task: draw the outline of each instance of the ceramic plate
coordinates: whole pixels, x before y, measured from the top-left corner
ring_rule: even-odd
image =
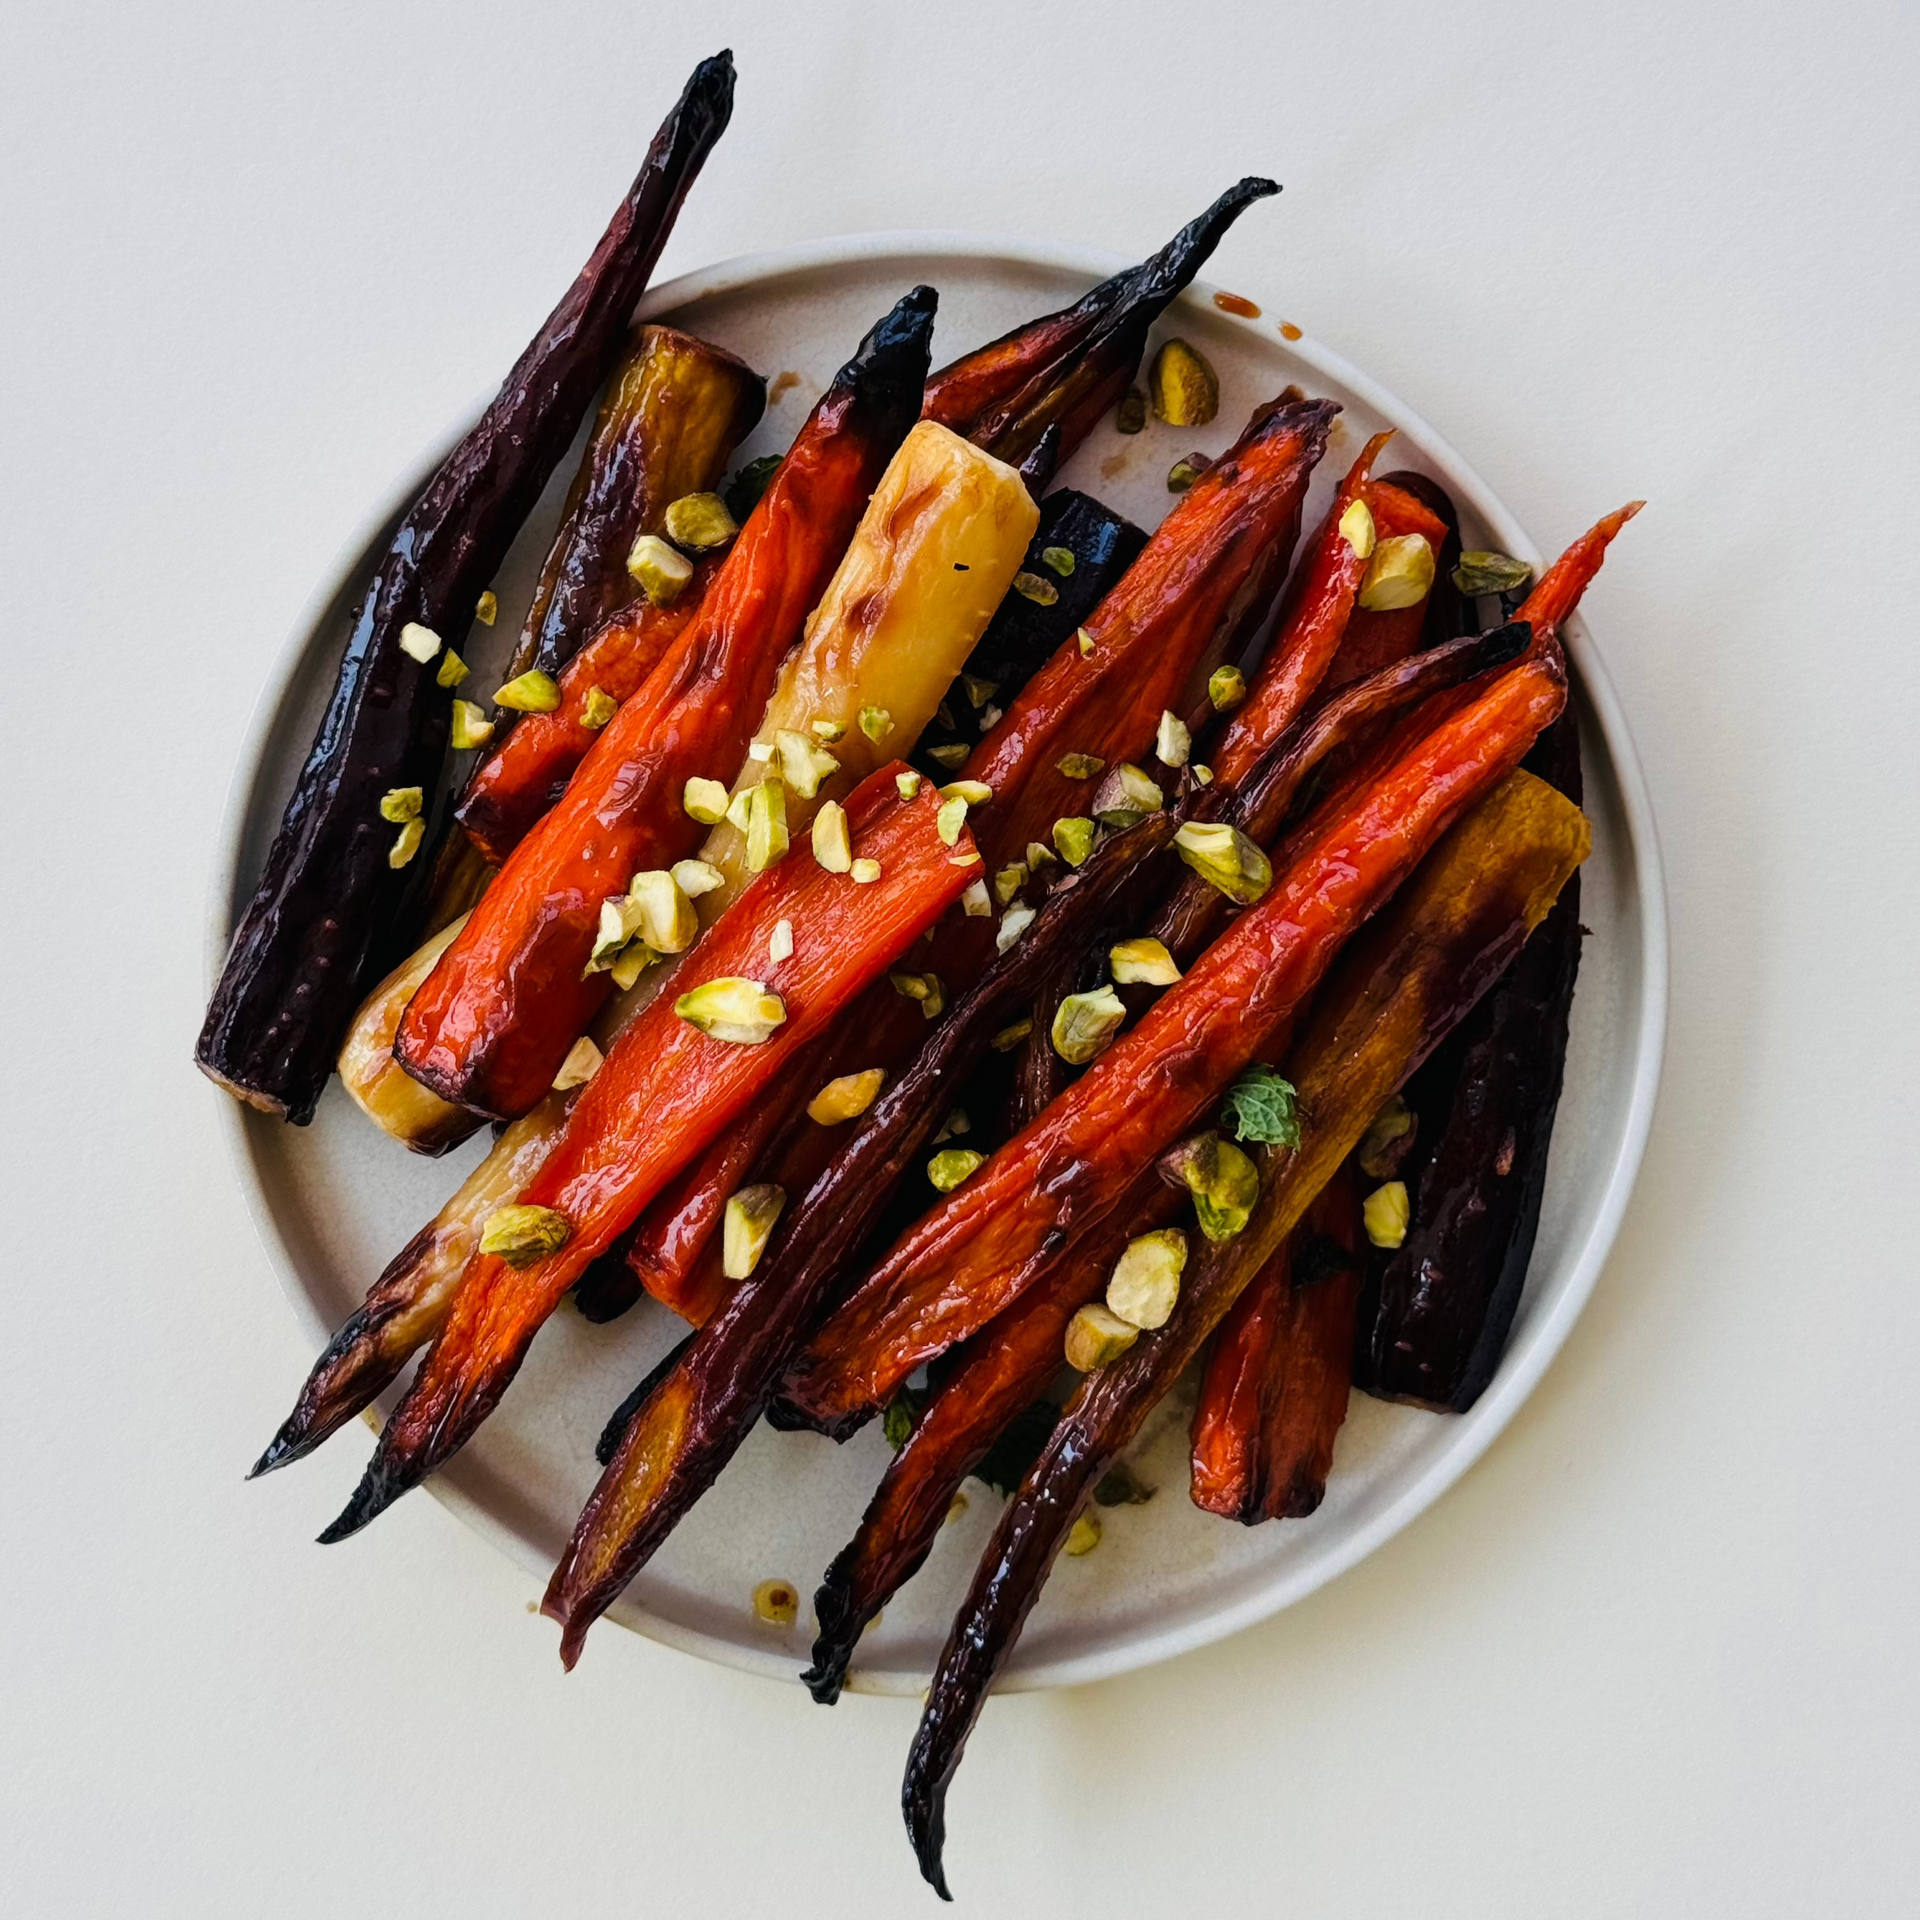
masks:
[[[1187,1499],[1184,1443],[1191,1388],[1158,1408],[1132,1459],[1156,1498],[1104,1514],[1101,1550],[1058,1565],[1005,1676],[1006,1687],[1062,1686],[1125,1671],[1211,1641],[1287,1606],[1356,1562],[1434,1501],[1491,1442],[1541,1376],[1591,1291],[1619,1223],[1647,1136],[1661,1056],[1666,985],[1665,918],[1658,857],[1643,779],[1596,645],[1577,619],[1565,636],[1575,665],[1594,840],[1581,900],[1590,927],[1534,1265],[1500,1372],[1472,1413],[1447,1418],[1354,1397],[1324,1504],[1310,1519],[1245,1528],[1202,1515]],[[1125,262],[1092,252],[954,235],[905,233],[817,243],[731,261],[653,290],[640,311],[720,342],[772,377],[772,403],[741,458],[784,449],[828,379],[876,317],[916,281],[940,290],[935,365],[1073,298]],[[756,1583],[778,1574],[806,1593],[851,1532],[889,1455],[876,1426],[845,1445],[761,1428],[610,1615],[666,1644],[745,1669],[791,1679],[806,1662],[810,1617],[785,1632],[759,1624],[749,1604]],[[1103,423],[1062,475],[1151,528],[1167,510],[1166,468],[1191,447],[1220,452],[1255,405],[1292,382],[1343,404],[1307,513],[1309,525],[1367,435],[1389,424],[1400,431],[1382,467],[1418,466],[1444,481],[1460,507],[1467,546],[1497,547],[1539,563],[1542,546],[1418,416],[1269,310],[1253,318],[1227,312],[1198,284],[1162,322],[1199,344],[1221,374],[1220,416],[1203,432],[1154,425],[1128,438]],[[238,1172],[262,1238],[314,1351],[484,1150],[485,1135],[438,1162],[406,1154],[360,1115],[335,1081],[309,1128],[293,1129],[223,1101]],[[617,1323],[595,1328],[566,1307],[550,1322],[497,1414],[429,1491],[543,1581],[596,1475],[591,1448],[610,1409],[683,1329],[647,1301]],[[284,648],[248,732],[214,869],[206,951],[212,983],[239,906],[250,893],[333,677],[353,608],[392,527],[472,414],[408,476],[319,588]],[[869,1691],[919,1693],[1001,1502],[970,1481],[966,1509],[861,1645],[851,1685]],[[473,632],[478,685],[511,645],[576,461],[567,458],[500,575],[498,626]],[[1544,529],[1556,549],[1581,528]],[[358,1426],[333,1444],[366,1447]]]

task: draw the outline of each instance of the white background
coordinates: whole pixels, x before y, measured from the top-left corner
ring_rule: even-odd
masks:
[[[1282,178],[1207,270],[1350,357],[1440,427],[1551,549],[1627,496],[1648,497],[1587,605],[1644,755],[1668,861],[1676,962],[1668,1072],[1645,1174],[1596,1300],[1528,1408],[1458,1490],[1363,1567],[1265,1627],[1129,1680],[991,1706],[952,1797],[949,1868],[965,1909],[989,1914],[1889,1915],[1914,1911],[1918,1597],[1916,779],[1916,20],[1892,6],[1264,5],[27,7],[0,12],[0,997],[6,1228],[0,1231],[0,1910],[8,1914],[816,1914],[927,1909],[895,1812],[912,1702],[849,1697],[838,1708],[614,1634],[565,1679],[529,1582],[424,1498],[333,1553],[308,1544],[358,1471],[357,1443],[254,1487],[240,1480],[307,1361],[224,1162],[212,1091],[192,1070],[207,862],[241,725],[303,597],[375,499],[512,359],[585,255],[693,58],[730,41],[742,70],[735,123],[688,204],[660,274],[799,237],[881,226],[982,227],[1141,253],[1241,171]]]

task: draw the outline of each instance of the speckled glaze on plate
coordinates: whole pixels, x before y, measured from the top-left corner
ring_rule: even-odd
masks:
[[[1447,1418],[1354,1397],[1323,1506],[1310,1519],[1242,1528],[1199,1513],[1186,1497],[1187,1388],[1157,1409],[1131,1458],[1156,1498],[1104,1514],[1101,1549],[1058,1565],[1001,1684],[1011,1689],[1077,1684],[1142,1666],[1211,1641],[1284,1608],[1355,1563],[1437,1499],[1489,1445],[1542,1375],[1590,1294],[1626,1206],[1651,1120],[1664,1040],[1668,938],[1659,858],[1643,777],[1596,645],[1577,618],[1565,635],[1576,671],[1594,849],[1583,878],[1584,951],[1569,1058],[1533,1268],[1500,1373],[1469,1415]],[[1096,252],[971,235],[901,232],[816,242],[721,263],[654,289],[639,310],[726,345],[773,379],[768,414],[739,458],[782,449],[868,324],[916,281],[940,289],[935,365],[1077,295],[1127,262]],[[760,1624],[749,1605],[754,1585],[778,1574],[807,1594],[851,1532],[889,1454],[876,1428],[845,1445],[761,1428],[609,1616],[656,1640],[736,1667],[791,1680],[806,1662],[811,1614],[786,1631]],[[1241,313],[1197,284],[1161,322],[1201,346],[1221,375],[1220,417],[1207,429],[1097,430],[1062,474],[1150,528],[1166,512],[1165,469],[1183,452],[1223,450],[1253,406],[1291,382],[1344,406],[1307,512],[1310,522],[1368,433],[1399,429],[1382,468],[1416,466],[1444,482],[1460,507],[1467,546],[1496,546],[1538,563],[1543,551],[1479,478],[1418,416],[1274,313]],[[268,1254],[315,1352],[399,1246],[434,1212],[485,1149],[485,1135],[438,1162],[409,1155],[360,1115],[334,1081],[310,1128],[289,1128],[222,1098],[235,1167]],[[549,1323],[495,1418],[428,1486],[432,1494],[543,1581],[596,1477],[591,1448],[610,1409],[683,1329],[648,1301],[617,1323],[595,1328],[566,1307]],[[478,404],[390,497],[320,585],[282,649],[248,728],[212,869],[207,930],[210,985],[322,708],[351,614],[379,547]],[[1000,1499],[969,1481],[966,1509],[861,1645],[850,1684],[857,1690],[917,1694],[924,1686]],[[479,684],[510,648],[576,461],[567,458],[501,573],[499,625],[473,635]],[[352,1427],[332,1444],[365,1448],[365,1428]],[[1550,529],[1555,549],[1583,529]]]

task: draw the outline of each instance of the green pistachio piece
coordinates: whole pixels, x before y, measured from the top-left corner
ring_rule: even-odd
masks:
[[[408,622],[403,625],[399,642],[402,651],[421,664],[431,661],[441,650],[442,642],[437,633],[420,623]]]
[[[447,649],[436,673],[436,683],[441,687],[450,689],[459,685],[469,676],[470,669],[459,655],[451,649]]]
[[[993,877],[993,893],[998,906],[1007,907],[1027,883],[1029,871],[1025,863],[1014,863],[999,870]]]
[[[1400,610],[1420,605],[1427,598],[1435,576],[1434,552],[1426,539],[1418,532],[1381,539],[1375,547],[1357,595],[1357,606],[1368,611]]]
[[[748,813],[746,863],[749,870],[758,873],[777,863],[787,852],[790,844],[786,818],[784,787],[779,779],[767,779],[751,789]]]
[[[706,492],[683,496],[669,505],[663,518],[667,538],[677,547],[698,552],[719,549],[734,539],[740,529],[723,498],[718,493]]]
[[[893,729],[892,717],[889,711],[876,705],[864,705],[861,709],[858,722],[861,732],[876,745],[884,741]]]
[[[1218,1242],[1232,1237],[1245,1229],[1260,1193],[1259,1171],[1253,1161],[1241,1148],[1208,1131],[1178,1146],[1167,1158],[1168,1169],[1178,1174],[1193,1196],[1198,1222],[1207,1239]]]
[[[922,783],[922,777],[918,772],[907,770],[895,776],[896,791],[903,802],[912,802],[917,796]]]
[[[952,743],[927,748],[928,756],[949,770],[956,769],[966,761],[970,750],[965,743]]]
[[[1064,755],[1056,764],[1056,770],[1067,778],[1079,781],[1089,780],[1102,771],[1106,763],[1103,759],[1084,753],[1075,752]]]
[[[538,669],[532,669],[512,679],[497,690],[494,696],[496,706],[526,713],[547,713],[557,709],[561,700],[560,688],[552,676]]]
[[[1217,712],[1230,712],[1245,702],[1248,690],[1244,676],[1238,667],[1224,665],[1215,669],[1208,680],[1208,694],[1210,703]]]
[[[1156,758],[1165,766],[1176,769],[1187,764],[1191,749],[1191,732],[1187,724],[1171,711],[1163,710],[1157,727],[1155,748]]]
[[[1211,463],[1204,455],[1192,453],[1178,459],[1168,470],[1165,483],[1168,491],[1175,494],[1185,494],[1208,469]]]
[[[1213,367],[1197,349],[1178,337],[1165,340],[1156,354],[1150,370],[1148,389],[1155,417],[1176,427],[1208,425],[1217,415],[1219,406],[1219,382]]]
[[[1074,816],[1057,819],[1052,827],[1052,838],[1055,850],[1069,866],[1076,868],[1082,865],[1092,852],[1096,833],[1095,823],[1091,818]]]
[[[1178,857],[1210,884],[1240,905],[1250,904],[1261,898],[1272,884],[1272,868],[1264,852],[1241,831],[1225,823],[1189,822],[1180,827],[1173,838]]]
[[[420,817],[423,806],[423,789],[418,786],[390,789],[379,802],[378,809],[381,818],[389,823],[400,824]]]
[[[1096,790],[1093,803],[1096,815],[1116,809],[1125,809],[1137,816],[1159,811],[1165,806],[1162,788],[1142,769],[1129,763],[1123,763],[1108,772]]]
[[[927,1166],[928,1179],[940,1193],[949,1193],[961,1185],[984,1163],[987,1156],[977,1150],[948,1148],[932,1156]]]
[[[1057,545],[1043,548],[1040,559],[1049,569],[1062,578],[1070,577],[1076,570],[1077,558],[1071,549]]]
[[[728,1279],[743,1280],[755,1270],[785,1206],[786,1195],[780,1186],[769,1183],[749,1186],[729,1197],[723,1216],[723,1273]]]
[[[1012,589],[1036,605],[1047,606],[1055,604],[1059,599],[1058,588],[1040,575],[1022,569],[1013,576]]]
[[[556,1210],[533,1205],[512,1204],[495,1209],[485,1220],[480,1239],[480,1252],[498,1257],[513,1268],[524,1269],[562,1249],[571,1237],[571,1224],[566,1215]]]
[[[491,628],[496,623],[498,612],[498,603],[496,594],[490,589],[480,594],[476,603],[475,616],[481,625]]]
[[[1142,431],[1146,423],[1148,406],[1146,394],[1140,387],[1130,387],[1117,406],[1115,418],[1116,429],[1121,433],[1131,435]]]
[[[1368,1238],[1374,1246],[1388,1250],[1398,1249],[1404,1242],[1410,1222],[1410,1201],[1405,1182],[1395,1180],[1383,1184],[1365,1199],[1362,1210],[1363,1222]]]
[[[1036,909],[1024,906],[1011,907],[1003,916],[996,934],[996,947],[998,952],[1004,953],[1010,949],[1036,918]]]
[[[718,780],[694,776],[686,781],[683,793],[683,809],[693,820],[711,827],[726,818],[730,799],[727,788]]]
[[[1127,1244],[1111,1273],[1105,1293],[1106,1308],[1119,1319],[1145,1332],[1165,1325],[1177,1303],[1188,1254],[1186,1234],[1171,1227],[1137,1236]]]
[[[1084,1066],[1107,1048],[1125,1021],[1127,1011],[1110,984],[1089,992],[1070,994],[1061,1001],[1052,1023],[1050,1037],[1055,1053],[1071,1064]]]
[[[1143,984],[1163,986],[1175,983],[1183,976],[1163,941],[1150,937],[1142,937],[1117,943],[1109,951],[1109,963],[1115,984]]]
[[[1462,553],[1452,577],[1457,590],[1469,598],[1491,595],[1509,596],[1523,592],[1533,580],[1533,570],[1528,564],[1496,551],[1477,550]]]
[[[816,814],[811,829],[811,847],[816,862],[825,870],[836,873],[848,873],[853,865],[847,816],[838,802],[827,801]]]
[[[417,853],[424,839],[426,825],[425,820],[417,817],[403,823],[389,852],[389,867],[396,870],[406,867]]]
[[[665,540],[654,534],[642,534],[633,543],[627,559],[627,571],[653,606],[668,607],[677,600],[693,577],[693,565]]]
[[[840,764],[836,757],[798,731],[779,728],[775,736],[783,779],[801,798],[812,799],[817,795],[821,783],[839,770]]]
[[[699,935],[699,920],[692,902],[670,870],[650,870],[634,875],[628,897],[639,906],[638,933],[648,947],[660,955],[684,952]]]
[[[708,982],[675,999],[674,1010],[679,1017],[714,1038],[736,1044],[760,1044],[767,1040],[787,1018],[783,1001],[758,981],[737,977],[723,977]]]
[[[1023,1043],[1031,1035],[1033,1023],[1030,1015],[1025,1016],[1002,1029],[993,1036],[990,1044],[994,1051],[1006,1052]]]
[[[610,721],[618,710],[619,703],[597,685],[589,686],[580,717],[580,724],[588,730],[595,732],[602,730]]]

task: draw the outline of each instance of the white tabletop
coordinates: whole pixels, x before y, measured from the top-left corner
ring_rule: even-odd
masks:
[[[660,272],[812,234],[880,227],[988,228],[1143,252],[1243,170],[1283,178],[1208,269],[1347,355],[1438,425],[1551,548],[1627,497],[1647,497],[1587,604],[1646,761],[1668,864],[1676,962],[1666,1087],[1633,1211],[1591,1308],[1528,1408],[1461,1486],[1387,1549],[1295,1610],[1215,1648],[1120,1682],[991,1705],[953,1795],[949,1870],[972,1912],[1848,1916],[1912,1912],[1920,1313],[1911,1221],[1919,1141],[1914,623],[1915,19],[1888,6],[1353,7],[827,6],[266,9],[196,2],[165,9],[15,9],[0,33],[0,496],[6,1179],[0,1909],[10,1914],[820,1914],[923,1909],[895,1803],[913,1703],[849,1697],[835,1709],[613,1632],[566,1678],[529,1581],[425,1498],[338,1551],[309,1544],[358,1471],[363,1437],[257,1486],[240,1480],[307,1362],[216,1138],[216,1094],[192,1069],[207,862],[241,725],[304,595],[372,501],[512,358],[582,259],[692,59],[730,39],[742,71],[734,126],[688,205]]]

